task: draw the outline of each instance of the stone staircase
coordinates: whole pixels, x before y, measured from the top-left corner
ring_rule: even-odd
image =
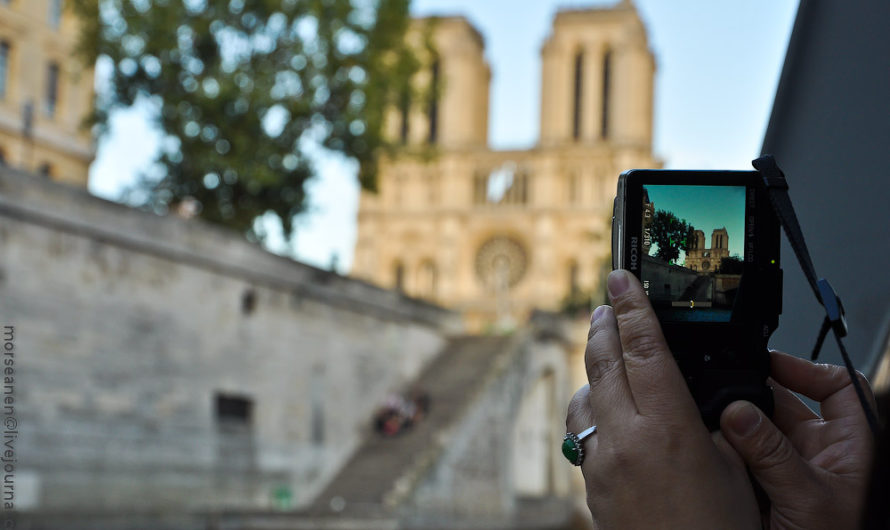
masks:
[[[420,478],[427,461],[431,461],[438,453],[437,438],[458,420],[475,395],[482,387],[499,353],[510,347],[511,337],[467,337],[453,338],[443,351],[426,368],[412,386],[423,390],[430,396],[430,408],[427,416],[411,428],[393,437],[384,437],[370,430],[365,440],[346,464],[306,511],[306,515],[321,516],[330,515],[360,517],[385,517],[413,486],[413,481]]]

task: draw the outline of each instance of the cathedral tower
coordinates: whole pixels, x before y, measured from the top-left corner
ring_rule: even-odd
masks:
[[[386,135],[405,147],[380,161],[377,193],[362,192],[352,275],[461,311],[469,331],[520,324],[534,308],[558,310],[599,290],[603,269],[610,257],[610,215],[618,175],[626,168],[659,167],[651,152],[653,59],[647,45],[643,26],[629,1],[612,8],[559,11],[542,53],[541,135],[537,146],[531,149],[494,151],[487,147],[489,71],[480,34],[462,17],[416,20],[408,37],[425,59],[425,67],[415,81],[419,92],[439,94],[437,98],[407,101],[387,112]],[[425,37],[434,44],[434,53],[423,47]]]

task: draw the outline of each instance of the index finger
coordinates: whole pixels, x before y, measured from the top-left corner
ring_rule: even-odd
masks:
[[[627,379],[638,410],[641,415],[666,414],[699,420],[697,408],[680,371],[666,343],[659,322],[644,291],[635,276],[625,270],[616,270],[609,275],[607,284],[610,298],[616,315]]]

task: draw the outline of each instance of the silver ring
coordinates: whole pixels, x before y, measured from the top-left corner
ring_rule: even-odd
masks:
[[[576,434],[571,432],[567,432],[562,443],[562,451],[564,455],[573,465],[578,466],[582,464],[584,457],[583,441],[597,431],[597,426],[593,425],[580,433]]]

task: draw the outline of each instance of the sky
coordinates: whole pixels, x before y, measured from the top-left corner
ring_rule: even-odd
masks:
[[[648,195],[656,210],[664,210],[674,214],[679,218],[686,221],[696,229],[704,232],[706,249],[711,247],[711,235],[714,229],[726,228],[731,256],[744,257],[744,231],[746,188],[742,186],[690,186],[668,185],[646,185]],[[685,252],[682,251],[676,263],[682,263],[685,259]],[[650,255],[655,254],[650,249]]]
[[[670,168],[707,169],[750,169],[750,160],[759,155],[797,6],[794,0],[747,0],[743,2],[704,2],[700,0],[633,0],[647,29],[656,64],[654,152]],[[486,56],[492,71],[490,100],[489,143],[496,150],[534,147],[538,133],[540,81],[540,50],[557,9],[612,5],[615,1],[497,0],[413,0],[412,11],[415,15],[464,15],[485,36]],[[335,264],[340,273],[349,272],[355,241],[359,191],[355,164],[341,157],[319,158],[318,177],[307,185],[311,208],[296,222],[297,236],[292,248],[273,238],[272,249],[325,269]],[[90,171],[90,191],[111,200],[149,164],[161,141],[150,125],[151,108],[141,103],[133,108],[112,114],[109,134],[99,140],[97,157]],[[102,79],[102,64],[97,65],[97,80]]]

